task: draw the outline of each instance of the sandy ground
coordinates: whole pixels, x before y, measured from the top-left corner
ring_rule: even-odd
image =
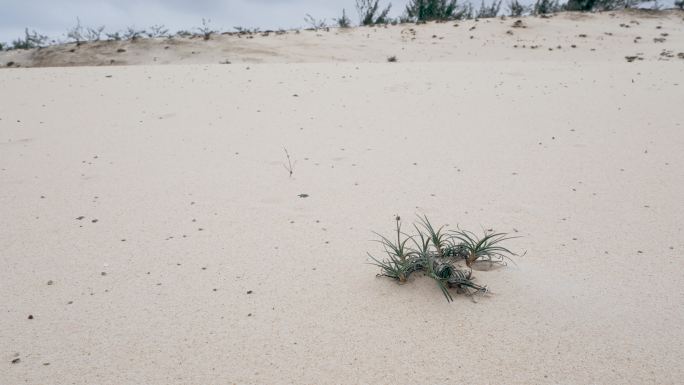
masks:
[[[341,384],[475,383],[480,384],[586,384],[591,383],[676,384],[684,382],[684,255],[684,108],[684,60],[659,60],[661,50],[684,40],[681,18],[642,18],[630,29],[593,21],[596,15],[575,22],[594,44],[614,53],[604,60],[574,37],[580,47],[575,52],[500,48],[504,62],[494,59],[496,48],[459,61],[461,51],[444,52],[449,59],[391,63],[341,62],[183,65],[16,69],[0,70],[0,384]],[[366,263],[365,252],[379,252],[371,231],[391,232],[395,213],[406,219],[425,213],[435,222],[477,230],[483,227],[522,235],[508,245],[526,256],[517,258],[518,266],[474,273],[495,293],[474,303],[462,295],[448,305],[433,282],[417,275],[405,286],[375,276],[377,269]],[[607,29],[644,36],[642,44],[624,36],[598,38]],[[379,38],[374,44],[379,58],[398,48]],[[416,27],[420,35],[455,27],[435,24]],[[287,175],[284,147],[295,161],[293,177]],[[625,62],[624,53],[644,52],[644,61]],[[662,32],[669,34],[664,44],[651,41]],[[528,18],[527,24],[557,22]],[[465,34],[456,46],[470,44]]]

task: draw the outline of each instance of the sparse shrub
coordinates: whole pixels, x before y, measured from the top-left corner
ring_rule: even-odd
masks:
[[[46,46],[48,41],[48,37],[44,35],[39,34],[34,30],[30,32],[28,28],[25,28],[25,34],[24,39],[18,38],[12,42],[12,49],[27,49],[40,48]]]
[[[462,6],[455,19],[464,20],[472,19],[474,14],[474,9],[471,3],[467,2],[466,4]]]
[[[178,30],[175,35],[179,37],[185,37],[185,38],[189,37],[193,35],[192,32],[185,30]]]
[[[216,33],[219,31],[214,30],[210,25],[212,20],[208,19],[204,19],[203,17],[202,22],[202,26],[197,28],[204,40],[209,40],[211,37],[211,35]]]
[[[680,10],[684,10],[684,0],[678,0],[674,2],[674,6],[680,9]]]
[[[75,42],[77,46],[80,46],[86,39],[84,36],[84,30],[82,26],[79,18],[77,16],[77,21],[76,25],[67,31],[67,38],[73,40],[71,41]]]
[[[105,33],[105,35],[109,41],[110,40],[118,41],[122,40],[122,38],[121,33],[117,31],[118,32],[110,33]]]
[[[396,216],[395,240],[376,233],[380,238],[377,242],[381,244],[385,254],[385,258],[377,258],[369,253],[370,263],[380,268],[379,275],[397,280],[401,284],[405,284],[413,273],[422,271],[424,275],[434,280],[449,303],[453,298],[449,289],[456,288],[458,292],[470,295],[488,293],[487,287],[475,283],[470,267],[481,260],[492,264],[496,263],[504,265],[515,254],[500,245],[500,243],[512,238],[502,233],[485,232],[481,238],[470,232],[463,230],[444,232],[444,226],[435,229],[426,216],[420,217],[418,224],[413,224],[416,235],[409,235],[402,231],[400,217]],[[458,266],[461,260],[465,260],[466,267]]]
[[[511,17],[517,17],[521,16],[527,11],[527,7],[523,5],[517,0],[510,0],[507,5],[508,12]]]
[[[367,25],[384,24],[388,23],[388,15],[391,8],[391,3],[388,4],[386,8],[380,10],[379,5],[379,0],[356,0],[356,7],[359,17],[359,24],[365,26]]]
[[[502,0],[497,1],[495,0],[488,6],[485,5],[484,0],[482,0],[481,6],[476,15],[477,18],[493,18],[497,16],[501,8]]]
[[[86,30],[85,35],[85,39],[88,41],[99,41],[103,32],[105,28],[105,26],[94,27],[96,28],[87,27]]]
[[[564,10],[571,11],[589,11],[593,10],[597,0],[569,0],[563,7]]]
[[[562,10],[586,12],[593,11],[606,11],[630,8],[640,3],[645,2],[654,1],[652,0],[580,0],[568,0],[568,2],[562,6]]]
[[[538,15],[544,15],[557,12],[561,9],[558,0],[537,0],[533,7],[533,14]]]
[[[127,27],[127,28],[123,33],[123,39],[126,40],[130,40],[134,41],[142,37],[145,32],[144,30],[138,30],[134,27],[132,25],[131,27]]]
[[[351,27],[351,21],[346,14],[346,13],[345,9],[343,9],[341,18],[335,19],[334,19],[336,22],[339,28],[347,28]]]
[[[462,19],[466,13],[466,6],[459,6],[457,0],[410,0],[406,7],[406,15],[408,19],[415,21],[447,20]]]
[[[307,13],[304,19],[307,24],[309,24],[312,29],[316,30],[323,29],[327,28],[326,21],[325,19],[321,20],[316,20],[312,15],[308,14]]]
[[[147,36],[150,38],[168,37],[168,34],[169,30],[163,25],[153,25],[149,27],[149,31],[146,32]]]
[[[236,27],[232,27],[239,33],[237,34],[255,34],[259,33],[260,29],[261,28],[250,28],[238,26],[234,26]]]

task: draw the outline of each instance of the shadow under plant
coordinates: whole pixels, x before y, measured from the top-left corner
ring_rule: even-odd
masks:
[[[416,272],[422,272],[425,276],[434,279],[447,301],[452,302],[453,298],[449,289],[456,289],[456,293],[461,293],[471,296],[478,294],[484,295],[488,293],[488,287],[474,283],[471,267],[477,262],[506,265],[515,254],[500,244],[505,241],[513,238],[504,233],[485,232],[481,237],[467,230],[460,230],[445,231],[443,226],[436,230],[426,216],[418,217],[418,222],[413,224],[416,234],[410,235],[401,230],[401,219],[397,215],[395,233],[389,238],[377,233],[385,254],[385,258],[377,258],[368,253],[373,265],[378,266],[382,271],[377,275],[392,278],[402,284],[406,283],[411,275]]]

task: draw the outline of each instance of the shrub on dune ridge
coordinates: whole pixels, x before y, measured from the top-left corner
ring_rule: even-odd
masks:
[[[408,19],[418,21],[451,20],[467,18],[471,17],[471,12],[467,11],[471,8],[469,3],[463,6],[459,5],[457,0],[411,0],[407,5],[405,11]]]
[[[124,40],[128,40],[135,41],[142,37],[145,33],[145,31],[143,30],[138,30],[134,27],[127,27],[127,28],[123,33],[123,38]]]
[[[527,7],[523,5],[517,0],[510,0],[508,4],[507,5],[509,16],[513,17],[517,17],[521,16],[525,13],[527,12]]]
[[[204,19],[203,17],[202,22],[202,26],[197,28],[197,29],[204,40],[210,40],[211,36],[219,31],[213,29],[210,25],[212,20],[208,19]]]
[[[25,34],[24,39],[19,38],[13,41],[11,48],[14,49],[27,49],[40,48],[46,46],[48,41],[48,37],[44,35],[39,34],[34,30],[30,32],[28,28],[25,28]],[[2,44],[0,44],[0,51],[2,48]]]
[[[343,9],[341,18],[335,19],[334,19],[337,24],[339,28],[350,28],[351,26],[351,21],[346,14],[346,10],[344,9]]]
[[[312,15],[308,14],[307,13],[304,19],[306,23],[310,25],[310,28],[314,30],[325,29],[327,28],[327,24],[325,19],[319,20],[315,19]]]
[[[149,31],[146,32],[147,36],[150,38],[168,37],[170,35],[168,34],[169,30],[163,25],[156,25],[156,24],[149,27]]]
[[[475,283],[471,268],[478,260],[505,265],[515,254],[506,248],[502,247],[500,243],[513,238],[503,233],[493,233],[487,232],[480,238],[471,232],[463,230],[445,232],[443,226],[436,229],[425,216],[418,218],[418,223],[413,225],[416,234],[410,235],[403,232],[401,228],[401,219],[397,215],[395,234],[391,239],[375,232],[380,237],[378,241],[384,249],[385,258],[377,258],[369,253],[370,263],[380,268],[381,272],[377,275],[395,279],[401,284],[405,284],[413,273],[420,271],[435,281],[448,302],[454,300],[448,288],[456,288],[458,293],[464,293],[471,296],[475,294],[487,294],[487,287]],[[465,260],[466,268],[458,265],[460,260]]]
[[[79,18],[77,17],[77,21],[76,25],[67,31],[67,38],[71,40],[76,43],[77,46],[80,46],[85,40],[84,34],[84,30],[82,26]]]
[[[359,17],[359,24],[363,26],[379,24],[385,24],[389,22],[388,14],[391,8],[391,3],[384,9],[380,10],[379,5],[379,0],[356,0],[356,7]]]
[[[99,26],[94,28],[90,27],[86,28],[85,35],[85,39],[88,41],[100,41],[101,37],[102,34],[105,28],[105,26]]]
[[[559,4],[558,0],[537,0],[533,7],[533,15],[544,15],[557,12],[561,10],[561,6]]]
[[[501,8],[502,0],[497,1],[495,0],[488,6],[484,4],[486,3],[482,0],[481,6],[476,15],[477,18],[493,18],[497,16]]]

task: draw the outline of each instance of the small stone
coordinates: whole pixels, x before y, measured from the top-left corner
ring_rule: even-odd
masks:
[[[53,285],[54,282],[52,280],[48,280],[47,283],[47,285]]]
[[[98,221],[98,219],[94,219],[90,221],[93,223],[97,223]]]
[[[299,194],[298,197],[302,198],[306,198],[310,196],[309,195],[305,193],[301,193],[303,194]]]
[[[12,364],[16,364],[20,362],[21,360],[20,358],[16,358],[11,361]]]
[[[249,290],[245,293],[250,294],[254,293],[253,292],[252,290]]]
[[[101,276],[106,276],[107,274],[107,273],[103,271],[102,273],[101,271]]]
[[[32,315],[28,315],[28,319],[30,320],[34,319],[34,316]]]

